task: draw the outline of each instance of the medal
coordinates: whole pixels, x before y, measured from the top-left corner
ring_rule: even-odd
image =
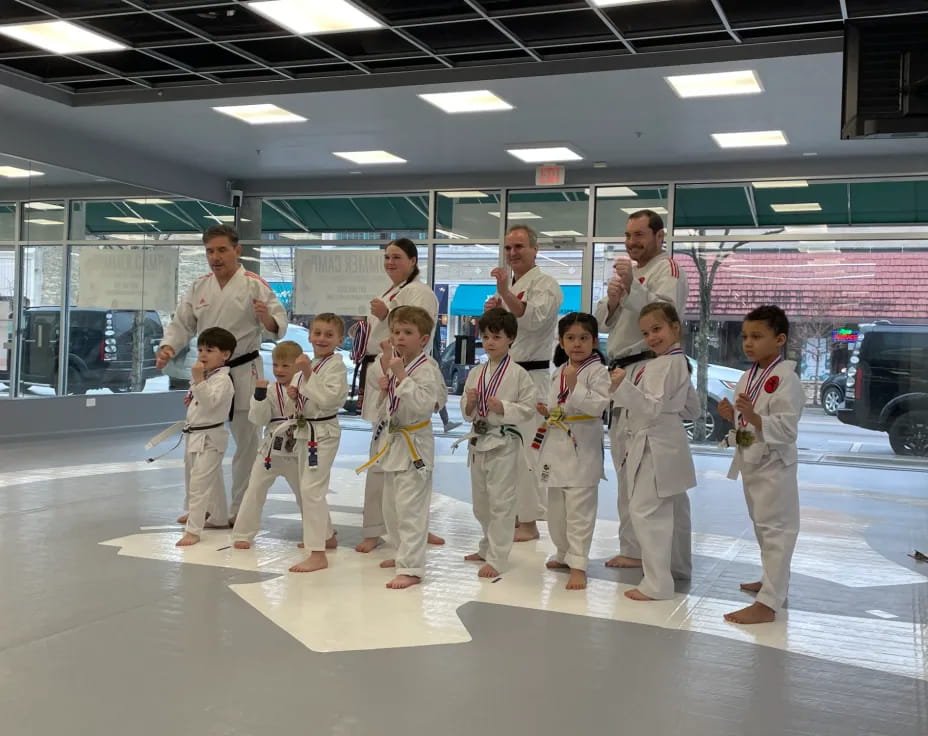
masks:
[[[507,355],[500,361],[487,384],[486,375],[490,363],[485,363],[482,369],[478,385],[478,398],[477,405],[479,418],[485,417],[489,414],[488,399],[495,396],[501,384],[507,369],[511,358]]]
[[[395,432],[399,429],[400,425],[399,421],[395,418],[391,418],[389,425],[389,429],[391,432]]]
[[[565,414],[563,408],[559,405],[550,411],[549,417],[550,421],[555,422],[560,422],[564,418]]]
[[[738,447],[749,447],[754,443],[755,439],[754,433],[745,429],[740,428],[736,430],[735,437],[736,443]]]
[[[489,429],[489,423],[483,419],[479,419],[473,422],[473,429],[475,433],[479,435],[483,435],[487,433]]]
[[[295,447],[296,443],[296,439],[294,435],[294,430],[292,425],[287,428],[285,436],[285,440],[283,446],[285,451],[289,453],[293,451]]]

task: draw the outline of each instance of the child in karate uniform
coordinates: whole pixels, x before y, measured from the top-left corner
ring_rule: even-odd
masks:
[[[495,578],[506,568],[514,538],[513,529],[516,517],[517,489],[520,467],[525,461],[522,444],[532,439],[521,436],[518,426],[535,416],[536,387],[529,373],[509,358],[509,349],[517,335],[518,325],[514,314],[502,308],[493,308],[484,313],[477,322],[482,342],[489,361],[469,372],[461,400],[462,416],[473,423],[471,431],[462,441],[468,441],[468,463],[470,467],[474,514],[484,531],[477,552],[465,556],[465,560],[484,562],[478,571],[478,577]]]
[[[400,306],[390,313],[390,340],[381,343],[382,353],[371,367],[380,390],[379,396],[366,398],[379,402],[379,420],[374,429],[370,460],[358,472],[378,463],[384,474],[383,510],[388,542],[396,549],[395,558],[380,563],[383,568],[396,568],[396,575],[385,587],[399,590],[420,583],[424,572],[434,454],[434,441],[431,425],[431,415],[436,405],[441,406],[446,403],[446,386],[437,364],[426,352],[434,322],[432,317],[420,307]]]
[[[624,470],[630,497],[630,514],[635,534],[640,543],[644,576],[638,587],[625,592],[626,597],[640,601],[668,599],[674,596],[673,565],[672,553],[685,560],[688,568],[691,555],[691,542],[688,528],[679,550],[673,550],[675,517],[678,504],[685,503],[688,511],[687,490],[696,486],[695,471],[687,437],[681,420],[696,418],[699,410],[699,402],[691,381],[688,361],[680,345],[681,323],[675,307],[667,302],[654,302],[641,309],[639,323],[646,345],[658,356],[643,365],[636,366],[634,375],[628,375],[625,369],[617,368],[611,373],[615,405],[626,410],[627,451]]]
[[[297,430],[301,445],[300,455],[302,467],[300,477],[300,493],[302,500],[303,544],[309,555],[306,559],[290,568],[290,572],[310,572],[326,568],[328,564],[325,549],[335,547],[326,495],[328,492],[332,466],[339,447],[341,432],[337,414],[346,401],[348,390],[346,365],[335,350],[344,338],[344,323],[335,313],[323,313],[315,316],[310,329],[310,341],[314,349],[314,357],[311,361],[302,354],[295,365],[299,371],[294,377],[290,388],[297,392],[296,402],[307,427]]]
[[[788,339],[789,323],[783,310],[775,306],[761,306],[749,313],[743,322],[742,339],[744,354],[755,363],[741,378],[735,392],[735,407],[726,399],[719,403],[719,414],[738,427],[729,433],[728,444],[737,448],[728,476],[736,480],[740,471],[743,481],[745,498],[760,549],[763,572],[761,581],[741,584],[741,590],[758,595],[754,604],[725,615],[727,621],[742,624],[772,622],[787,598],[791,559],[799,533],[798,454],[797,447],[798,425],[804,403],[804,393],[795,369],[795,362],[782,360],[781,353]]]
[[[591,314],[573,312],[558,322],[559,347],[554,362],[559,366],[553,375],[549,387],[547,404],[539,403],[536,410],[547,420],[537,431],[532,445],[541,451],[535,468],[540,468],[540,480],[548,488],[548,528],[557,553],[545,565],[550,569],[570,569],[567,590],[586,589],[586,572],[597,512],[599,479],[603,478],[604,457],[602,415],[609,405],[610,379],[601,354],[595,349],[598,339],[598,322]]]
[[[224,425],[232,405],[234,389],[226,364],[236,347],[236,338],[225,329],[213,327],[205,329],[199,336],[197,344],[198,358],[191,368],[191,387],[185,399],[187,405],[186,424],[183,431],[186,435],[185,458],[185,474],[188,511],[184,535],[175,545],[181,547],[190,546],[199,542],[211,502],[215,504],[216,518],[228,519],[222,471],[222,461],[228,442],[228,431]]]

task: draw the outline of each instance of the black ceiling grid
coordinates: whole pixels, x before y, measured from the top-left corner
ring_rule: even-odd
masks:
[[[249,9],[245,0],[0,0],[0,25],[56,19],[70,20],[128,45],[127,51],[61,57],[0,36],[0,71],[71,94],[74,100],[90,93],[185,87],[209,88],[211,97],[224,85],[233,84],[241,94],[241,83],[277,82],[273,91],[286,93],[288,81],[328,77],[370,77],[398,72],[421,75],[431,83],[446,69],[520,67],[533,74],[542,65],[563,60],[839,38],[846,19],[928,13],[926,0],[681,0],[599,8],[583,0],[358,0],[354,3],[384,24],[384,29],[306,36],[295,35]]]

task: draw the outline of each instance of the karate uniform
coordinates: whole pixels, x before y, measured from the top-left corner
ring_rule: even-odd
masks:
[[[517,318],[518,332],[509,352],[511,359],[519,363],[546,362],[547,366],[527,371],[536,387],[536,403],[546,401],[551,372],[550,364],[557,341],[557,324],[559,311],[563,300],[563,293],[557,281],[535,266],[512,284],[511,289],[526,306],[523,315]],[[535,472],[536,453],[531,451],[530,439],[537,426],[537,415],[520,425],[519,429],[526,441],[523,449],[526,461],[519,474],[517,501],[517,515],[520,522],[530,522],[545,519],[545,491]],[[508,308],[503,301],[503,308]]]
[[[221,288],[213,274],[203,276],[196,280],[178,304],[171,324],[166,328],[161,345],[170,346],[176,354],[186,347],[193,337],[209,327],[222,327],[234,335],[238,343],[231,359],[258,350],[263,334],[275,339],[285,334],[287,323],[286,313],[270,286],[257,275],[240,266],[226,285]],[[232,464],[232,497],[231,514],[236,516],[249,482],[249,475],[258,447],[258,429],[247,418],[256,380],[262,377],[262,361],[257,359],[231,369],[231,378],[235,387],[234,411],[230,425],[236,446]],[[277,324],[277,333],[267,332],[254,312],[253,299],[267,303],[268,313]],[[210,509],[215,519],[219,517],[218,509]]]
[[[635,535],[640,545],[644,577],[638,589],[652,599],[668,599],[674,596],[673,573],[687,578],[692,572],[689,503],[685,492],[696,485],[695,469],[682,420],[698,409],[698,398],[692,386],[686,356],[681,352],[659,356],[636,369],[636,374],[629,373],[614,394],[614,403],[626,410],[625,424],[627,453],[624,466],[624,482],[629,490],[629,510]]]
[[[214,371],[204,380],[191,386],[186,415],[185,475],[187,486],[186,490],[188,513],[185,532],[199,536],[203,529],[208,509],[214,509],[214,517],[224,524],[228,518],[222,469],[222,459],[228,445],[228,432],[224,424],[227,419],[234,391],[228,368],[223,367]]]
[[[299,441],[300,487],[304,545],[307,552],[325,551],[325,541],[333,534],[326,496],[328,492],[332,466],[339,448],[341,429],[336,415],[344,405],[348,394],[347,369],[340,355],[334,354],[328,357],[313,359],[312,372],[308,378],[298,371],[291,385],[298,386],[300,411],[307,420],[307,427],[296,432]]]
[[[576,387],[564,397],[560,379],[566,363],[557,369],[550,380],[546,403],[550,414],[558,406],[563,411],[564,419],[556,422],[551,416],[544,424],[545,429],[536,468],[540,468],[539,478],[548,489],[548,530],[556,549],[555,560],[574,569],[586,570],[596,520],[599,482],[603,475],[604,456],[602,414],[609,405],[610,378],[606,367],[594,355],[592,361],[578,373]]]
[[[608,331],[607,350],[610,361],[647,351],[639,326],[639,311],[650,302],[663,301],[673,303],[682,319],[689,291],[686,275],[669,255],[661,253],[643,267],[633,267],[630,290],[610,317],[608,310],[608,297],[604,297],[596,304],[594,312],[601,329]],[[626,428],[624,422],[624,411],[614,411],[610,427],[610,449],[618,481],[617,500],[619,523],[619,554],[640,559],[641,550],[632,525],[629,509],[629,489],[624,485],[622,468],[626,452]],[[634,362],[624,367],[632,375],[641,367],[642,363]],[[679,543],[684,541],[683,529],[676,536]],[[687,530],[685,539],[690,538]]]
[[[364,504],[362,519],[362,534],[364,538],[380,537],[385,534],[383,511],[383,478],[379,467],[375,466],[368,471],[365,481]],[[437,326],[438,310],[438,301],[432,289],[417,279],[404,286],[394,285],[380,297],[391,311],[400,306],[413,306],[422,308],[430,315]],[[369,312],[363,327],[363,355],[375,358],[381,351],[380,343],[390,337],[389,326],[389,315],[383,321]],[[380,409],[377,399],[380,389],[371,369],[366,372],[364,394],[372,400],[362,402],[362,417],[375,425],[380,420]],[[426,349],[430,351],[432,343],[430,339]]]
[[[536,387],[528,372],[510,359],[492,394],[494,372],[500,364],[487,363],[469,372],[461,402],[462,416],[468,421],[485,421],[487,425],[486,433],[478,433],[474,427],[464,439],[468,442],[468,462],[470,469],[474,515],[482,527],[483,535],[478,548],[479,555],[500,573],[507,567],[513,540],[513,530],[516,513],[517,490],[520,468],[524,468],[525,458],[522,446],[531,443],[531,436],[519,433],[518,427],[536,420]],[[503,415],[490,411],[482,414],[479,399],[471,414],[466,413],[468,389],[480,390],[481,384],[486,387],[486,396],[495,396],[503,403]]]
[[[737,447],[728,477],[735,480],[740,472],[743,479],[745,498],[760,548],[763,569],[762,586],[756,600],[777,612],[787,599],[791,560],[799,532],[800,514],[797,472],[798,464],[797,435],[805,398],[802,386],[796,373],[794,361],[780,361],[762,382],[753,407],[762,418],[762,428],[759,432],[753,424],[743,427],[755,435],[755,441],[748,447]],[[734,394],[748,393],[749,370],[740,380]],[[736,426],[742,426],[740,415],[736,410]]]
[[[434,440],[431,425],[431,416],[436,405],[443,406],[446,400],[446,387],[437,363],[424,352],[407,365],[408,376],[394,388],[394,401],[378,389],[377,404],[381,411],[371,444],[371,460],[358,471],[379,465],[384,480],[383,495],[383,513],[387,542],[396,549],[395,559],[397,575],[423,576],[424,572],[434,457]],[[369,373],[374,375],[375,385],[383,374],[379,358],[371,366]]]

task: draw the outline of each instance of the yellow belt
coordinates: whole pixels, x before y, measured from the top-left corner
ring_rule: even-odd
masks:
[[[431,420],[430,418],[416,424],[403,427],[389,428],[389,435],[401,434],[404,439],[414,464],[417,468],[421,467],[425,464],[417,452],[412,438],[411,433],[431,425]],[[389,437],[383,448],[372,457],[364,464],[356,469],[355,473],[359,473],[367,469],[380,460],[390,447],[392,440]]]
[[[573,442],[576,449],[576,440],[568,425],[570,423],[593,420],[599,418],[589,415],[568,415],[554,419],[549,416],[543,424],[536,431],[535,437],[532,443],[532,449],[540,451],[543,444],[548,426],[554,426],[564,431]]]

